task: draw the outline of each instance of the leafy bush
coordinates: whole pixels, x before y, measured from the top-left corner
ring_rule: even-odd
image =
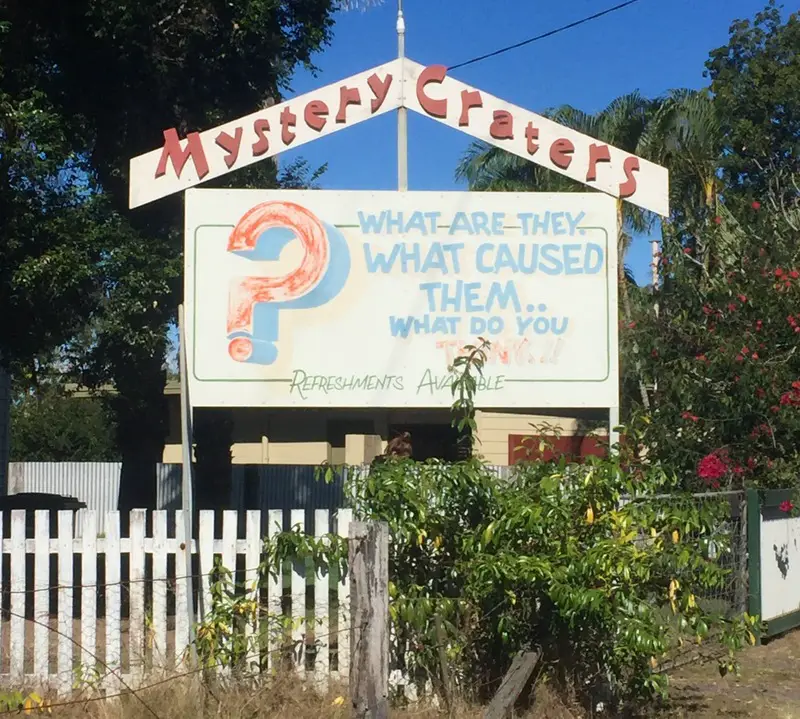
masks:
[[[726,514],[721,502],[698,507],[689,495],[621,504],[622,495],[675,491],[676,479],[657,468],[647,468],[633,481],[621,470],[618,459],[591,459],[584,465],[539,462],[521,464],[506,481],[476,459],[450,465],[392,460],[355,479],[352,488],[357,512],[365,518],[387,522],[390,527],[391,614],[394,625],[393,662],[421,683],[433,676],[443,690],[445,681],[457,682],[462,689],[481,688],[491,691],[517,651],[537,644],[565,683],[595,691],[602,686],[621,699],[665,694],[667,683],[662,664],[688,639],[700,643],[716,631],[727,651],[720,667],[735,670],[734,652],[753,637],[753,619],[734,620],[712,610],[700,599],[723,585],[728,572],[709,556],[712,536],[717,553],[724,552],[726,538],[715,531]]]
[[[631,413],[651,419],[643,439],[649,458],[667,463],[679,473],[686,488],[737,488],[746,485],[775,488],[796,487],[800,459],[796,440],[800,427],[800,355],[797,351],[799,332],[800,255],[796,232],[800,224],[800,206],[784,213],[777,209],[778,200],[773,197],[762,206],[755,201],[739,220],[725,208],[702,230],[702,241],[668,234],[661,259],[663,283],[655,298],[646,299],[636,314],[636,321],[625,327],[621,336],[623,356],[637,360],[625,362]],[[642,407],[631,373],[635,365],[651,389],[651,407]]]

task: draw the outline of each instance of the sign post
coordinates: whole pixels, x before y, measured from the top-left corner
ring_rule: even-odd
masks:
[[[192,545],[193,535],[193,454],[192,450],[193,432],[193,414],[189,391],[189,379],[187,367],[187,353],[184,305],[178,307],[179,347],[180,398],[181,412],[182,463],[182,510],[184,522],[184,549],[186,576],[182,580],[186,585],[188,624],[190,635],[190,658],[194,666],[196,656],[194,641],[195,623],[193,597]],[[200,574],[205,569],[200,564],[198,552],[198,566]],[[203,593],[199,591],[200,601],[202,602]]]

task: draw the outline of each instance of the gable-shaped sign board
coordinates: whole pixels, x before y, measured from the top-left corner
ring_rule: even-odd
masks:
[[[209,130],[180,139],[175,129],[164,131],[164,146],[130,160],[130,205],[131,209],[186,189],[400,107],[408,108],[579,182],[663,216],[669,215],[667,169],[559,124],[540,115],[515,106],[451,78],[443,66],[424,66],[407,59],[397,60]]]

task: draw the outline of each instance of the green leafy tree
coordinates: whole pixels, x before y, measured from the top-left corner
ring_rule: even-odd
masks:
[[[654,389],[651,403],[645,407],[633,390],[633,377],[627,373],[624,394],[631,412],[647,414],[651,420],[646,441],[648,456],[672,463],[688,486],[739,487],[746,483],[775,486],[796,484],[797,395],[800,390],[800,369],[795,358],[798,258],[796,237],[800,227],[797,153],[778,119],[786,116],[789,134],[800,109],[795,70],[798,17],[793,14],[784,26],[773,2],[754,20],[733,23],[730,44],[712,52],[708,65],[712,79],[711,92],[672,92],[659,113],[650,142],[671,170],[672,216],[664,226],[659,287],[652,302],[638,303],[636,319],[622,335],[623,356],[636,356],[647,384]]]
[[[82,325],[97,306],[99,289],[94,270],[105,238],[100,204],[91,197],[94,182],[86,173],[85,160],[75,152],[63,125],[62,116],[45,95],[33,86],[15,94],[10,92],[6,66],[9,61],[9,26],[0,23],[0,175],[5,179],[0,185],[0,304],[3,319],[0,325],[0,367],[13,373],[34,370],[36,358],[63,344]]]
[[[696,248],[675,238],[667,239],[661,261],[665,281],[657,294],[658,312],[643,306],[635,328],[622,333],[623,352],[630,353],[635,341],[647,380],[655,388],[646,439],[648,457],[667,462],[681,473],[687,486],[738,488],[749,482],[763,486],[795,486],[799,460],[795,444],[800,427],[800,360],[796,354],[800,323],[798,312],[800,261],[796,240],[800,214],[796,205],[789,218],[770,210],[769,203],[748,207],[748,215],[739,220],[725,208],[704,235],[718,250],[709,270],[696,257]],[[632,412],[644,411],[634,395]]]
[[[164,398],[166,331],[180,300],[182,213],[179,195],[133,211],[128,210],[128,159],[159,145],[164,128],[176,127],[181,134],[210,127],[280,98],[297,66],[311,67],[311,56],[331,38],[335,0],[304,0],[300,2],[265,2],[261,0],[223,4],[205,0],[187,5],[183,0],[171,0],[123,5],[105,0],[86,0],[57,4],[37,2],[23,4],[1,0],[0,10],[7,23],[4,85],[11,96],[18,99],[34,88],[57,110],[60,131],[74,155],[83,159],[108,207],[113,235],[109,237],[96,269],[103,289],[100,309],[93,321],[93,335],[82,367],[86,381],[93,386],[112,381],[117,393],[110,399],[117,420],[118,440],[124,463],[119,509],[155,505],[155,464],[161,459],[167,426],[167,412]],[[270,188],[279,184],[275,163],[265,162],[224,179],[216,185]]]
[[[115,441],[114,420],[106,405],[98,398],[73,397],[59,385],[43,384],[34,390],[18,391],[11,407],[11,440],[10,451],[11,461],[26,462],[64,462],[68,461],[85,462],[118,461],[119,457]]]
[[[726,198],[740,197],[743,207],[775,190],[774,183],[778,180],[783,192],[781,199],[785,201],[799,191],[786,181],[800,172],[800,38],[800,13],[794,12],[782,23],[780,9],[775,0],[771,0],[753,20],[738,20],[731,25],[729,43],[712,52],[706,65],[716,106],[722,118],[726,151],[721,163],[727,185]]]

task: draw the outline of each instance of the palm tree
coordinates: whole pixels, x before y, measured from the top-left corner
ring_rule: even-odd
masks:
[[[707,277],[712,257],[720,248],[710,246],[716,235],[707,231],[714,218],[718,216],[722,186],[719,174],[719,163],[723,149],[723,131],[713,100],[708,92],[680,89],[669,92],[649,124],[640,144],[643,155],[668,167],[670,171],[670,197],[672,209],[672,223],[679,233],[675,239],[680,241],[685,237],[695,247],[695,258],[704,270],[703,277]]]

